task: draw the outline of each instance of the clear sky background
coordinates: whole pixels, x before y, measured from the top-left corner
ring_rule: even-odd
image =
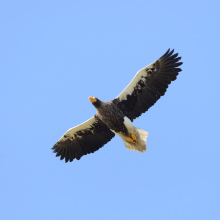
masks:
[[[219,55],[220,26],[219,1],[143,1],[139,0],[133,1],[21,1],[0,1],[0,8],[0,124],[1,137],[0,142],[0,219],[14,220],[63,219],[88,220],[148,219],[153,220],[208,219],[215,220],[220,219],[220,146],[219,142],[220,124],[219,92],[220,82]],[[134,121],[135,125],[149,132],[147,152],[143,154],[127,150],[120,138],[116,137],[97,152],[82,157],[79,161],[75,160],[71,163],[60,161],[52,152],[51,148],[68,129],[85,121],[94,115],[96,111],[88,100],[88,96],[95,96],[105,101],[115,98],[133,78],[137,71],[159,58],[169,48],[174,48],[183,59],[182,71],[175,82],[170,85],[167,92],[150,110]]]

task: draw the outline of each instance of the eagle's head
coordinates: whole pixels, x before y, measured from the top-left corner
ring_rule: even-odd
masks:
[[[89,96],[89,100],[96,108],[100,106],[101,104],[101,102],[98,98]]]

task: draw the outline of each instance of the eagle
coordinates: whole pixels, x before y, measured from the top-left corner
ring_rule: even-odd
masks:
[[[178,57],[178,53],[174,54],[174,50],[168,49],[166,53],[157,60],[151,64],[138,71],[132,80],[124,90],[113,100],[106,102],[102,101],[95,97],[89,96],[89,100],[96,109],[97,111],[93,117],[81,124],[68,130],[52,148],[54,153],[56,153],[56,157],[60,157],[60,161],[65,158],[65,162],[71,162],[75,159],[79,160],[84,155],[93,153],[102,147],[113,138],[115,134],[121,137],[127,149],[141,152],[145,152],[147,149],[146,145],[148,134],[149,133],[134,126],[132,122],[143,113],[147,111],[150,107],[154,105],[159,98],[164,95],[170,83],[176,79],[179,72],[182,71],[179,67],[183,63],[178,61],[182,58]]]

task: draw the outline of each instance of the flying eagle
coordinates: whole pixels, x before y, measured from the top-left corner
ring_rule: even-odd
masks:
[[[68,130],[52,148],[57,157],[60,156],[61,160],[65,158],[65,162],[72,162],[75,158],[78,160],[84,155],[95,152],[102,147],[113,138],[116,134],[121,137],[127,149],[142,152],[146,151],[146,145],[148,133],[145,131],[134,126],[132,122],[143,113],[147,111],[150,107],[154,105],[159,98],[164,95],[170,83],[175,80],[179,72],[182,71],[179,67],[183,62],[178,62],[182,57],[178,57],[178,53],[173,54],[174,50],[170,51],[170,48],[164,55],[154,62],[140,70],[126,88],[114,99],[108,102],[104,102],[95,97],[89,97],[89,100],[97,110],[96,114],[92,118],[81,124]]]

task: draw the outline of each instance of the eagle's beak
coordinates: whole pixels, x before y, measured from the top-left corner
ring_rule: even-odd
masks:
[[[96,98],[94,97],[89,96],[89,101],[92,103],[96,102]]]

